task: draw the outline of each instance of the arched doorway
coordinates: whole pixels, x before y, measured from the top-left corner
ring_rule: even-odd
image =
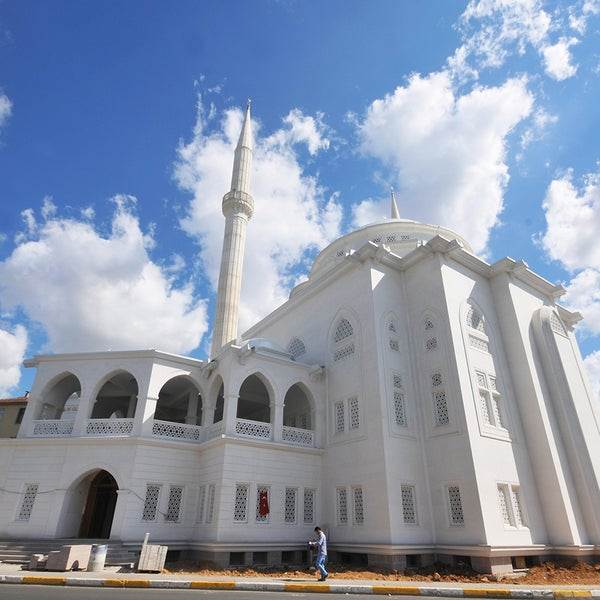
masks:
[[[110,535],[117,498],[118,485],[113,476],[105,470],[101,470],[95,474],[90,482],[87,497],[79,531],[79,538],[104,539],[108,539]]]

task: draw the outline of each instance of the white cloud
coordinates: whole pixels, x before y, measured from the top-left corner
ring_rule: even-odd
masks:
[[[283,120],[283,127],[268,136],[262,136],[258,124],[254,123],[255,143],[251,186],[255,204],[255,214],[248,226],[240,316],[240,332],[285,301],[298,272],[306,270],[305,254],[308,250],[320,248],[339,235],[341,209],[334,195],[327,199],[316,178],[306,174],[298,158],[297,145],[303,143],[311,154],[329,146],[321,116],[311,117],[294,108]],[[175,178],[181,188],[194,194],[182,223],[183,228],[199,242],[201,260],[213,288],[217,284],[224,220],[221,210],[221,200],[230,185],[234,149],[241,126],[242,113],[237,109],[226,110],[217,130],[210,132],[200,103],[198,117],[192,141],[179,147],[179,157],[175,167]]]
[[[596,398],[600,401],[600,350],[598,350],[585,357],[584,362],[592,388],[592,391]]]
[[[7,330],[0,327],[0,396],[6,396],[16,387],[19,382],[21,374],[20,368],[27,348],[28,338],[26,330],[23,326],[17,325],[13,331]]]
[[[207,327],[205,302],[195,299],[192,283],[177,287],[166,269],[153,262],[147,252],[155,242],[151,235],[142,231],[134,210],[135,199],[117,195],[110,233],[102,236],[89,221],[53,217],[48,212],[48,221],[38,224],[32,211],[26,211],[27,233],[7,259],[0,263],[0,299],[5,310],[20,307],[32,321],[39,322],[47,332],[49,348],[55,352],[118,349],[156,348],[174,352],[187,352],[197,347]]]
[[[44,196],[41,211],[42,216],[44,220],[47,220],[55,215],[57,211],[57,208],[53,201],[53,198],[50,196]]]
[[[12,113],[12,103],[8,97],[4,94],[0,94],[0,128],[4,126],[6,122]]]
[[[600,334],[600,271],[592,268],[588,268],[578,273],[566,286],[567,291],[565,295],[561,300],[567,308],[581,312],[584,318],[579,327],[584,333],[588,333],[593,335]]]
[[[541,52],[543,57],[546,73],[553,78],[559,81],[566,79],[575,75],[577,71],[577,66],[572,64],[572,57],[570,51],[570,47],[578,43],[577,38],[566,38],[562,37],[558,42],[552,45],[547,45],[541,48]]]
[[[524,78],[514,78],[497,87],[476,87],[463,95],[456,94],[449,72],[441,71],[424,77],[417,74],[410,77],[407,84],[371,104],[359,128],[362,152],[381,160],[390,171],[391,179],[398,191],[400,212],[403,217],[449,226],[466,237],[477,253],[485,249],[491,228],[496,224],[503,207],[503,194],[509,178],[505,157],[507,137],[514,127],[531,114],[535,102]],[[375,216],[377,203],[370,200],[354,209],[355,223],[361,225]],[[378,204],[387,207],[378,217],[388,216],[387,201]]]

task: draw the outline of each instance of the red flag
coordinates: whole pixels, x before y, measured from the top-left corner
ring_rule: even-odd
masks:
[[[265,489],[259,492],[259,515],[263,517],[269,515],[269,508],[268,493]]]

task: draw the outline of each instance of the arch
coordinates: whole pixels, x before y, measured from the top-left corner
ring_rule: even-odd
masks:
[[[202,413],[203,407],[201,394],[195,382],[188,375],[178,375],[165,382],[159,392],[155,412],[154,419],[177,423],[184,423],[196,425],[201,425],[202,421]]]
[[[79,476],[67,489],[60,516],[57,531],[57,536],[71,538],[78,537],[82,538],[103,539],[109,539],[118,496],[119,485],[112,473],[102,468],[94,468]]]
[[[36,417],[43,420],[50,419],[72,418],[77,410],[81,393],[81,383],[77,376],[70,372],[63,372],[52,379],[45,387],[41,395]],[[67,405],[67,411],[65,411],[65,405]]]
[[[306,347],[302,339],[298,337],[293,337],[288,344],[287,351],[291,356],[293,360],[296,360],[302,356],[306,354]]]
[[[338,320],[335,330],[333,338],[335,343],[341,342],[341,341],[354,335],[354,330],[350,322],[347,318],[343,317]]]
[[[250,375],[244,380],[239,389],[236,416],[237,418],[269,423],[271,422],[271,401],[274,396],[272,388],[267,379],[261,373],[255,373]]]
[[[356,354],[358,342],[358,319],[352,310],[352,317],[349,309],[341,309],[333,320],[328,333],[329,344],[331,356],[334,363],[338,363],[352,357]]]
[[[138,384],[136,379],[129,371],[121,370],[117,370],[105,377],[102,381],[94,400],[90,418],[95,419],[118,418],[134,418],[137,404],[138,388]]]
[[[300,382],[292,384],[286,393],[284,400],[283,425],[303,429],[313,430],[313,419],[312,415],[314,403],[311,401],[310,396],[305,386]]]
[[[216,423],[222,421],[224,416],[224,383],[221,376],[217,375],[212,385],[210,397],[211,404],[214,408],[213,423]]]

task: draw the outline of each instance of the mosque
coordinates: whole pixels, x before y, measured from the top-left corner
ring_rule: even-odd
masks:
[[[237,329],[246,229],[255,209],[250,186],[253,141],[249,105],[235,152],[231,189],[222,200],[225,228],[211,356],[207,362],[154,349],[35,356],[24,363],[37,371],[18,439],[0,441],[0,540],[106,539],[115,544],[138,546],[147,531],[151,539],[194,557],[226,565],[298,562],[316,524],[328,530],[331,558],[399,568],[441,562],[468,561],[476,571],[499,573],[532,564],[544,557],[566,556],[584,559],[600,555],[600,412],[585,375],[573,328],[581,316],[555,303],[564,291],[510,257],[490,264],[473,254],[467,240],[445,227],[401,219],[393,195],[390,219],[363,227],[334,241],[317,255],[307,280],[296,286],[283,304],[240,336]]]

